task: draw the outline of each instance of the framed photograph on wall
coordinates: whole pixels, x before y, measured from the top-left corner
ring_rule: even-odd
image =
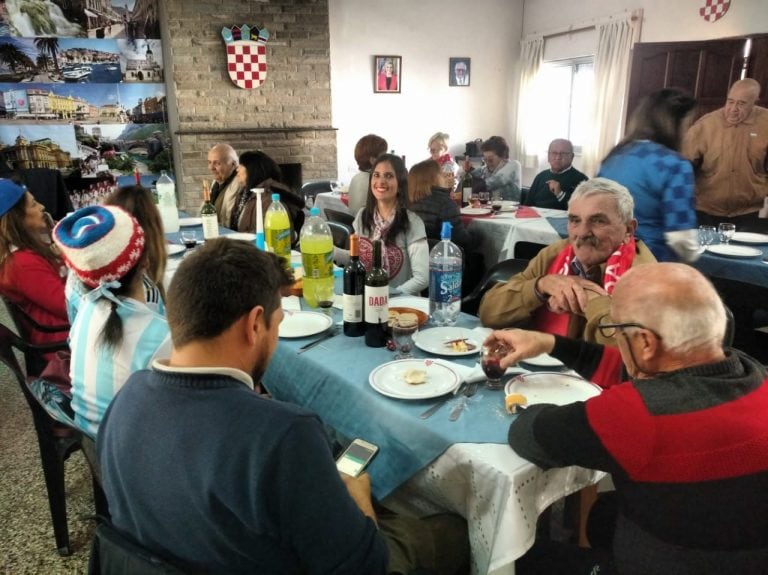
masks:
[[[374,77],[374,93],[401,93],[401,73],[402,69],[400,56],[379,55],[375,56]]]
[[[449,86],[456,87],[468,87],[470,84],[470,69],[471,59],[467,57],[454,57],[449,59]]]

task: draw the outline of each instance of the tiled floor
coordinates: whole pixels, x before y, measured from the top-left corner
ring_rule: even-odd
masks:
[[[44,574],[78,574],[86,572],[91,537],[95,524],[89,517],[94,513],[89,470],[81,452],[72,455],[66,465],[66,480],[69,527],[73,556],[60,558],[56,550],[36,437],[28,407],[21,392],[4,365],[0,364],[0,575]]]

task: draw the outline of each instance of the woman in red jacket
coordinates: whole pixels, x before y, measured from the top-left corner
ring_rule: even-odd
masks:
[[[60,325],[68,323],[64,292],[66,269],[52,248],[49,238],[50,228],[46,219],[44,207],[22,186],[8,179],[0,179],[0,294],[15,304],[41,325]],[[60,341],[67,338],[67,332],[47,333],[33,331],[27,335],[33,343]]]

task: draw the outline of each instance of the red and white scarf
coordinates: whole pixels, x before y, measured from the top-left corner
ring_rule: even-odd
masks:
[[[627,242],[622,244],[607,258],[603,280],[603,287],[609,295],[612,293],[618,280],[632,265],[636,252],[635,239],[631,235]],[[570,318],[570,313],[557,313],[550,310],[547,305],[543,305],[537,311],[534,318],[534,327],[539,331],[560,335],[567,335]],[[574,247],[570,244],[554,258],[547,271],[547,274],[573,275],[572,266],[575,256]]]

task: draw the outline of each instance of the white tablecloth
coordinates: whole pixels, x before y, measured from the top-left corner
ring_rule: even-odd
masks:
[[[322,192],[315,195],[314,206],[319,208],[321,217],[326,219],[324,210],[327,208],[345,213],[351,213],[348,207],[341,199],[341,194],[338,192]]]

